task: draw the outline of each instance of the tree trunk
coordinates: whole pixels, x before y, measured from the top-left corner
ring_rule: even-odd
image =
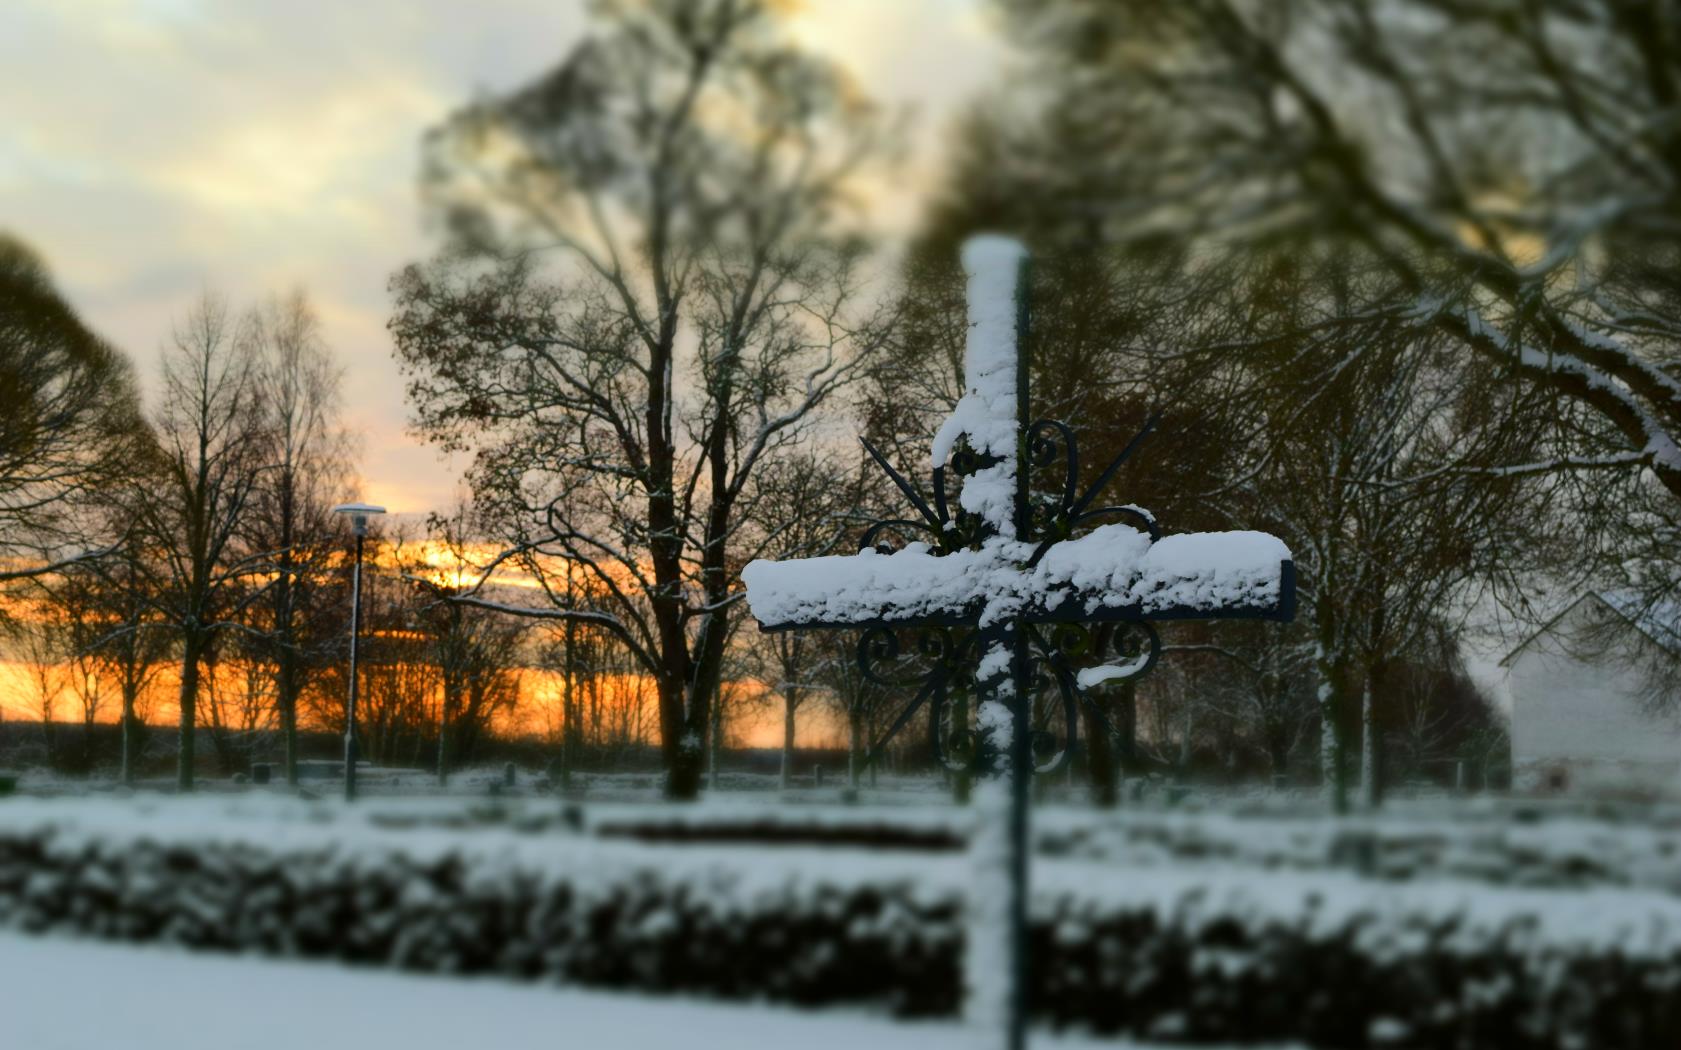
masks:
[[[284,776],[287,786],[295,788],[298,784],[297,680],[295,665],[296,655],[290,651],[290,640],[279,655],[280,665],[277,680],[277,709],[282,739]]]
[[[1321,741],[1320,765],[1321,769],[1322,789],[1327,807],[1333,813],[1341,814],[1347,811],[1346,789],[1343,781],[1341,743],[1336,725],[1335,700],[1331,687],[1323,682],[1320,689]]]
[[[1361,758],[1361,800],[1364,807],[1374,809],[1378,805],[1376,729],[1374,715],[1374,700],[1371,680],[1368,675],[1363,684],[1361,702],[1362,753]]]
[[[953,772],[951,780],[954,804],[967,805],[971,801],[975,780],[966,763],[964,768]],[[951,705],[953,727],[962,727],[968,724],[969,697],[966,691],[960,689],[954,691]],[[872,768],[872,787],[874,785]]]
[[[850,789],[856,791],[860,786],[861,760],[861,716],[855,707],[849,706],[848,711],[848,780]]]
[[[1327,807],[1333,814],[1347,814],[1349,805],[1347,776],[1345,710],[1346,661],[1338,653],[1335,625],[1327,608],[1316,611],[1316,641],[1315,666],[1319,681],[1317,694],[1321,719],[1321,739],[1320,760],[1323,792]]]
[[[560,772],[561,790],[571,790],[573,770],[579,758],[582,728],[579,702],[577,693],[576,638],[576,621],[566,620],[564,634],[566,651],[564,661],[563,700],[562,768]],[[568,603],[573,602],[572,567],[568,561]]]
[[[184,635],[179,694],[179,726],[177,772],[177,789],[181,792],[191,792],[194,788],[196,727],[196,706],[200,669],[200,661],[205,642],[198,630],[189,630]]]
[[[447,786],[448,772],[448,740],[449,722],[448,718],[449,704],[448,691],[440,693],[440,706],[436,763],[437,782],[440,788]]]
[[[1119,697],[1120,706],[1119,715],[1119,770],[1123,778],[1128,773],[1134,770],[1137,764],[1137,719],[1136,682],[1128,680],[1121,683]]]
[[[48,768],[56,772],[60,766],[57,742],[57,733],[52,711],[48,710],[44,713],[42,723],[43,745]]]
[[[1105,731],[1094,719],[1086,736],[1087,763],[1093,804],[1099,808],[1109,809],[1118,807],[1120,794],[1114,741],[1111,732]],[[1095,699],[1109,708],[1109,714],[1113,715],[1115,707],[1112,694],[1105,690]]]
[[[661,757],[666,773],[664,792],[669,800],[693,800],[699,796],[706,758],[705,739],[707,724],[704,720],[697,726],[690,724],[684,675],[672,673],[671,664],[675,662],[687,663],[686,642],[679,638],[665,641],[666,667],[658,682]]]
[[[280,700],[278,714],[280,719],[283,748],[283,761],[285,781],[289,787],[296,787],[298,783],[298,741],[295,696],[286,696]]]
[[[792,775],[792,765],[794,757],[796,726],[796,690],[790,687],[784,692],[784,717],[779,784],[781,790],[785,791],[789,789]]]
[[[120,775],[120,782],[125,786],[132,786],[135,779],[135,772],[134,768],[136,755],[137,733],[135,714],[135,692],[130,683],[125,681],[122,692]]]
[[[1282,787],[1288,780],[1289,768],[1289,750],[1285,732],[1282,727],[1274,726],[1269,731],[1268,750],[1271,775],[1274,787]]]
[[[1365,677],[1362,700],[1363,753],[1362,758],[1362,801],[1367,808],[1375,809],[1381,806],[1385,792],[1386,772],[1384,754],[1384,729],[1376,708],[1377,698],[1382,695],[1384,665],[1379,661],[1370,666]]]
[[[1193,737],[1194,723],[1192,706],[1186,702],[1183,707],[1178,749],[1174,764],[1174,777],[1176,782],[1183,783],[1187,777],[1193,753]]]
[[[293,553],[292,479],[289,471],[282,481],[286,488],[283,496],[280,564],[273,605],[277,638],[276,705],[282,739],[285,783],[295,789],[298,784],[298,770],[296,705],[299,691],[299,662],[294,640],[293,577],[295,571]]]
[[[720,774],[719,767],[722,732],[722,707],[721,698],[715,697],[713,703],[708,738],[708,786],[710,790],[718,791],[720,784]]]
[[[668,799],[679,801],[692,801],[699,797],[703,779],[705,753],[696,740],[692,746],[680,746],[668,752],[668,769],[666,795]]]

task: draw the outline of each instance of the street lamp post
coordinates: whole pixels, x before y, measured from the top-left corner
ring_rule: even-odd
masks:
[[[344,791],[347,803],[356,798],[356,764],[358,756],[357,735],[358,653],[360,614],[360,584],[363,550],[369,516],[386,513],[383,507],[360,503],[348,503],[332,508],[333,512],[350,516],[355,538],[349,662],[349,679],[346,712],[346,727],[344,741]]]

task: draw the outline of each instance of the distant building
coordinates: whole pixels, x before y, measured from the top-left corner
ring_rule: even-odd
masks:
[[[1584,595],[1504,658],[1510,679],[1513,786],[1518,790],[1579,795],[1681,796],[1681,694],[1673,668],[1681,656],[1681,608],[1652,611],[1630,596],[1612,591]]]

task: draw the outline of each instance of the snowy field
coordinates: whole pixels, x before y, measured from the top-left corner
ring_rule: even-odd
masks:
[[[351,1050],[450,1050],[547,1045],[593,1050],[788,1050],[958,1050],[975,1046],[975,1036],[954,1023],[894,1023],[846,1012],[811,1013],[760,1005],[733,1005],[509,984],[491,980],[398,975],[321,963],[298,963],[0,934],[0,994],[4,1000],[2,1044],[12,1050],[111,1050],[115,1047],[166,1048],[170,1050]],[[1038,1033],[1031,1045],[1046,1050],[1138,1050],[1141,1044],[1113,1039],[1097,1040]]]

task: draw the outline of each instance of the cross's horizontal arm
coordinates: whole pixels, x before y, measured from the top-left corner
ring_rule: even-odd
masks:
[[[1031,546],[995,539],[975,549],[937,555],[920,543],[889,554],[866,551],[854,555],[749,564],[742,572],[752,613],[765,630],[891,626],[980,626],[1014,617],[1031,622],[1120,621],[1232,618],[1291,619],[1294,612],[1294,568],[1288,548],[1274,536],[1257,532],[1186,533],[1152,542],[1149,535],[1124,524],[1110,524],[1052,546],[1032,568],[1024,568]]]

